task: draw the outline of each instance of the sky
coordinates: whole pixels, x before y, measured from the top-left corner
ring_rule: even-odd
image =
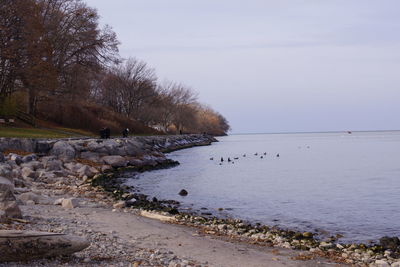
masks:
[[[121,42],[120,53],[123,58],[134,57],[144,61],[157,72],[160,83],[167,80],[183,83],[198,93],[200,102],[208,104],[227,118],[232,128],[232,133],[309,132],[321,131],[400,130],[400,15],[400,0],[328,0],[180,0],[85,0],[88,5],[97,9],[100,16],[102,25],[107,24],[113,28]]]

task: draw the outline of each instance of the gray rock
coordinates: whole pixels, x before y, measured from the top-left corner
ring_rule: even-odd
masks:
[[[99,140],[97,141],[89,141],[91,142],[87,143],[87,147],[86,147],[88,151],[94,152],[100,154],[107,155],[108,153],[107,149],[105,148],[103,144],[103,140]]]
[[[376,260],[374,263],[375,266],[380,267],[389,267],[391,266],[387,261],[383,260]]]
[[[16,150],[28,152],[34,152],[34,149],[36,145],[36,141],[35,139],[15,138],[0,138],[0,151],[3,151],[7,149],[11,149]]]
[[[35,179],[37,177],[37,173],[35,171],[28,167],[23,167],[21,170],[21,174],[24,179],[29,178]]]
[[[139,167],[144,165],[142,160],[135,158],[130,157],[129,159],[128,157],[128,165],[131,166]]]
[[[94,176],[94,175],[98,173],[98,172],[95,168],[85,165],[83,165],[77,172],[78,176],[81,178],[85,176],[89,177],[90,178]]]
[[[47,171],[58,171],[63,170],[63,165],[61,161],[59,160],[51,160],[46,162],[45,167]]]
[[[28,192],[20,194],[17,198],[22,201],[22,202],[26,204],[28,200],[29,201],[33,201],[36,204],[38,204],[40,201],[41,196],[38,195],[32,192]]]
[[[80,163],[68,162],[70,163],[65,163],[64,166],[66,169],[74,173],[76,173],[79,169],[83,167],[84,165]]]
[[[101,172],[107,172],[112,170],[113,168],[109,165],[102,165],[101,168]]]
[[[90,160],[96,162],[98,162],[100,158],[100,155],[97,153],[89,151],[85,151],[87,152],[83,152],[80,154],[80,158]]]
[[[0,154],[0,163],[5,162],[5,157],[1,151]]]
[[[11,180],[12,176],[12,170],[11,166],[5,163],[0,163],[0,175],[1,177],[10,178]]]
[[[0,262],[19,261],[27,261],[35,259],[52,257],[71,254],[82,250],[88,247],[90,243],[79,237],[61,234],[38,232],[10,231],[0,230]]]
[[[105,164],[110,165],[115,168],[122,167],[126,167],[128,163],[122,156],[115,155],[113,156],[106,156],[102,158]]]
[[[44,166],[41,162],[34,160],[36,161],[33,161],[26,163],[21,164],[20,167],[27,167],[35,171],[39,169],[43,169],[44,167]]]
[[[76,154],[75,150],[68,142],[64,141],[60,141],[56,142],[50,152],[50,154],[58,157],[59,158],[67,159],[71,159],[75,158],[75,154]]]
[[[22,162],[25,163],[26,163],[37,160],[37,156],[34,154],[29,154],[31,155],[27,155],[23,157],[22,158]]]
[[[40,160],[42,162],[43,166],[46,166],[48,162],[53,160],[57,160],[57,157],[53,156],[44,156],[46,157],[41,157]]]
[[[19,208],[15,197],[13,193],[14,191],[14,187],[13,183],[9,180],[3,177],[0,177],[0,211],[2,211],[2,216],[8,218],[22,218],[22,214],[20,209]]]
[[[109,139],[103,142],[103,144],[104,148],[106,149],[108,154],[111,155],[118,155],[118,149],[121,145],[120,144],[120,140],[118,139]]]

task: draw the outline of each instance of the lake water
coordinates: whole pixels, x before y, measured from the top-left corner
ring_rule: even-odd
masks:
[[[149,172],[140,174],[138,179],[131,179],[128,183],[141,188],[141,192],[162,199],[172,199],[180,201],[183,207],[198,210],[204,208],[216,215],[234,217],[261,223],[302,230],[326,232],[333,235],[339,233],[344,236],[341,241],[346,242],[375,240],[385,235],[400,236],[400,132],[355,132],[351,134],[345,133],[282,134],[234,135],[218,138],[220,142],[204,147],[198,147],[179,151],[169,154],[170,158],[177,160],[182,164],[174,168]],[[183,188],[189,192],[188,196],[182,197],[177,194]],[[233,163],[226,162],[228,158],[240,157]],[[221,213],[216,208],[225,208]],[[225,159],[221,166],[220,157]],[[264,152],[268,154],[261,158]]]

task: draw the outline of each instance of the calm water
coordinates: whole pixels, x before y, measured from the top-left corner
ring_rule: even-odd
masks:
[[[220,142],[210,146],[194,148],[170,153],[169,157],[179,161],[181,165],[171,169],[155,171],[141,174],[138,179],[130,179],[129,183],[142,188],[142,192],[163,199],[174,199],[180,201],[184,207],[191,207],[195,210],[202,208],[206,208],[213,213],[257,222],[302,230],[321,230],[333,234],[344,234],[343,242],[375,240],[385,235],[400,236],[400,132],[365,132],[351,134],[341,133],[238,135],[219,138]],[[225,161],[221,166],[219,159],[239,157],[233,164]],[[182,197],[177,194],[184,187],[190,194],[186,197]],[[233,209],[219,212],[215,208]],[[267,156],[262,159],[259,156],[267,151]],[[278,152],[280,157],[275,157]]]

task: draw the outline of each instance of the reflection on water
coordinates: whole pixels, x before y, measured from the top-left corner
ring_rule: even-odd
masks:
[[[162,199],[174,199],[182,202],[184,207],[205,208],[218,215],[217,208],[225,208],[222,214],[267,224],[313,231],[319,228],[332,234],[340,233],[344,235],[343,241],[364,241],[378,238],[384,235],[400,235],[400,150],[400,132],[371,132],[369,133],[274,134],[256,135],[236,135],[220,138],[220,142],[213,145],[174,152],[168,156],[182,163],[178,167],[141,174],[139,179],[133,179],[128,182],[142,188],[142,192]],[[186,197],[182,197],[177,194],[184,187],[190,194]],[[220,157],[225,159],[221,166]],[[233,162],[227,162],[228,156]]]

